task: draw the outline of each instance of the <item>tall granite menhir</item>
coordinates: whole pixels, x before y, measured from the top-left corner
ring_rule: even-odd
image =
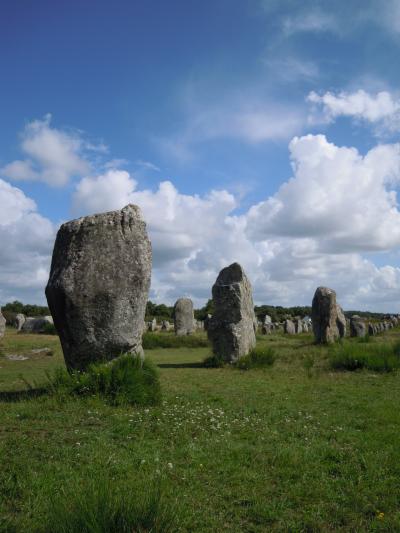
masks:
[[[59,228],[54,247],[50,275],[46,290],[46,296],[62,346],[67,368],[83,370],[91,363],[110,360],[124,353],[144,355],[141,342],[147,298],[150,285],[152,257],[151,246],[140,210],[136,205],[129,205],[120,210],[85,217],[65,223]]]
[[[316,343],[331,343],[340,337],[344,337],[346,332],[346,324],[345,317],[341,308],[336,301],[336,294],[334,290],[326,287],[318,287],[313,298],[312,305],[312,324]]]
[[[175,334],[178,336],[186,335],[190,335],[195,330],[194,322],[194,318],[193,303],[191,299],[187,298],[179,298],[176,302],[174,306],[173,314],[174,318],[174,324]]]
[[[251,285],[242,267],[237,262],[221,270],[212,289],[212,293],[214,308],[214,313],[208,324],[207,333],[213,347],[214,354],[228,362],[234,362],[248,353],[256,345],[255,329],[256,321],[253,302]]]

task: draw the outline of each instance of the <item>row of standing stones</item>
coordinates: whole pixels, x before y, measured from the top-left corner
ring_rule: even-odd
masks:
[[[54,247],[49,279],[45,291],[52,317],[25,320],[23,315],[19,316],[17,328],[35,332],[34,320],[43,320],[54,324],[59,335],[67,368],[71,370],[84,370],[91,363],[111,360],[126,352],[143,357],[142,336],[144,329],[156,330],[158,326],[154,321],[146,326],[144,319],[151,277],[152,259],[151,245],[140,210],[136,205],[129,205],[121,210],[84,217],[64,223],[58,231]],[[242,267],[236,262],[221,270],[212,289],[214,314],[208,317],[206,324],[195,324],[192,301],[188,298],[180,298],[174,306],[174,328],[177,335],[191,334],[196,328],[205,328],[212,345],[214,354],[228,362],[234,362],[251,351],[256,345],[257,320],[255,316],[251,285]],[[320,286],[315,293],[312,304],[312,325],[316,343],[330,343],[346,335],[346,320],[341,307],[337,304],[335,290]],[[363,336],[368,332],[373,335],[387,327],[383,325],[367,325],[358,317],[353,317],[350,323],[351,336]],[[284,331],[289,334],[299,333],[311,327],[310,322],[285,320]],[[270,333],[274,327],[271,321],[266,319],[263,325],[263,333]],[[5,320],[0,311],[0,337],[5,334]],[[170,329],[170,324],[165,320],[161,329]]]

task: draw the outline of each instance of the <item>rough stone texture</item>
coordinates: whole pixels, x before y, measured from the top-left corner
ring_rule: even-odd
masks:
[[[39,333],[43,332],[46,325],[49,324],[53,325],[53,319],[49,315],[44,317],[27,317],[24,322],[20,330],[21,332],[28,333]]]
[[[20,331],[26,320],[25,314],[19,313],[15,316],[15,326],[17,329],[17,331]]]
[[[287,318],[284,322],[284,333],[292,335],[296,334],[296,330],[294,322],[288,319]]]
[[[351,317],[350,324],[350,336],[353,337],[365,337],[367,332],[367,329],[365,321],[360,317],[358,315],[354,315]]]
[[[370,323],[368,326],[368,335],[372,336],[376,335],[376,330],[374,325]]]
[[[307,322],[303,322],[302,324],[302,328],[304,333],[308,333],[309,331],[309,327]]]
[[[265,315],[263,322],[263,324],[272,324],[272,320],[271,316],[267,315]]]
[[[1,307],[0,310],[0,338],[4,336],[6,327],[6,320],[4,316],[3,316],[1,312]]]
[[[336,301],[336,294],[334,290],[326,287],[318,287],[314,295],[312,303],[312,325],[316,343],[332,343],[338,338],[344,336],[346,327],[343,313]]]
[[[168,331],[169,331],[171,326],[169,321],[163,320],[161,326],[161,330]]]
[[[114,211],[81,218],[63,224],[58,232],[54,248],[50,276],[46,289],[46,296],[61,342],[66,364],[69,369],[84,369],[92,362],[111,360],[123,353],[129,353],[143,355],[141,337],[144,327],[144,317],[150,283],[152,258],[151,246],[140,210],[136,205],[129,205],[119,211]]]
[[[193,333],[195,329],[194,324],[194,320],[193,303],[191,299],[187,298],[181,298],[176,301],[174,308],[173,314],[174,318],[174,324],[175,334],[179,336],[186,335]]]
[[[208,324],[208,337],[212,344],[214,354],[228,362],[234,362],[247,354],[254,348],[256,343],[255,330],[257,323],[254,311],[251,285],[242,267],[238,263],[234,263],[221,270],[212,289],[212,293],[214,308],[214,313]]]

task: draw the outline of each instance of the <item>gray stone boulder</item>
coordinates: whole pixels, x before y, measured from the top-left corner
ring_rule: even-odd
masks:
[[[314,335],[316,343],[331,343],[340,337],[344,336],[345,332],[345,319],[343,313],[338,305],[336,301],[336,292],[328,287],[318,287],[315,292],[312,303],[312,323]]]
[[[151,246],[140,210],[136,205],[129,205],[120,210],[84,217],[63,224],[58,231],[54,247],[50,275],[46,290],[47,301],[59,335],[67,368],[84,370],[90,363],[111,360],[124,353],[143,355],[141,338],[144,326],[144,318],[150,283],[152,259]]]
[[[1,307],[0,310],[0,338],[4,336],[5,335],[6,325],[6,320],[2,313],[1,312]]]
[[[370,323],[368,325],[368,335],[371,336],[375,336],[376,334],[376,329],[374,324]]]
[[[350,320],[350,336],[353,337],[365,337],[367,333],[367,327],[365,322],[361,317],[357,315],[353,315]]]
[[[283,325],[284,333],[292,335],[296,334],[296,330],[294,322],[292,320],[286,319]]]
[[[234,362],[246,355],[256,346],[255,330],[256,318],[254,312],[254,308],[251,285],[242,267],[238,263],[234,263],[221,270],[212,289],[212,293],[214,308],[214,313],[208,324],[208,336],[213,348],[213,353],[227,362]]]
[[[193,301],[189,298],[181,298],[176,301],[174,308],[173,314],[174,318],[174,326],[176,336],[188,335],[192,334],[195,329],[194,320]]]
[[[47,324],[53,325],[53,319],[49,315],[44,317],[27,317],[24,322],[20,330],[21,332],[26,333],[43,333]]]

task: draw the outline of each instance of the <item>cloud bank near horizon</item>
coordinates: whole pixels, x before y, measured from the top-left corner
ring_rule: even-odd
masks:
[[[398,143],[378,144],[363,155],[354,147],[337,146],[321,134],[294,136],[288,145],[292,173],[276,192],[242,212],[239,199],[228,190],[214,190],[202,195],[181,193],[171,180],[161,181],[155,189],[140,189],[134,174],[120,168],[118,160],[99,163],[88,155],[90,151],[107,154],[102,146],[89,146],[81,134],[53,128],[46,118],[26,125],[21,138],[21,150],[27,158],[2,166],[0,183],[0,235],[2,246],[0,253],[0,302],[4,302],[17,298],[31,302],[42,302],[57,224],[40,214],[35,202],[21,190],[6,180],[32,180],[60,186],[72,180],[71,211],[75,217],[120,208],[129,203],[140,205],[147,223],[154,254],[151,299],[169,304],[181,296],[191,296],[197,305],[201,305],[210,297],[211,287],[220,269],[234,261],[241,262],[253,283],[255,302],[279,305],[309,304],[316,286],[327,285],[337,290],[339,300],[344,307],[397,312],[400,299],[400,268],[390,265],[387,258],[397,253],[400,245],[400,213],[397,203],[397,190],[400,180],[400,148]],[[363,115],[373,122],[389,116],[377,95],[362,95],[364,104],[351,114],[346,106],[350,96],[342,93],[332,99],[312,96],[313,103],[326,107],[330,122],[342,115]],[[397,102],[393,99],[384,101],[395,107]]]

